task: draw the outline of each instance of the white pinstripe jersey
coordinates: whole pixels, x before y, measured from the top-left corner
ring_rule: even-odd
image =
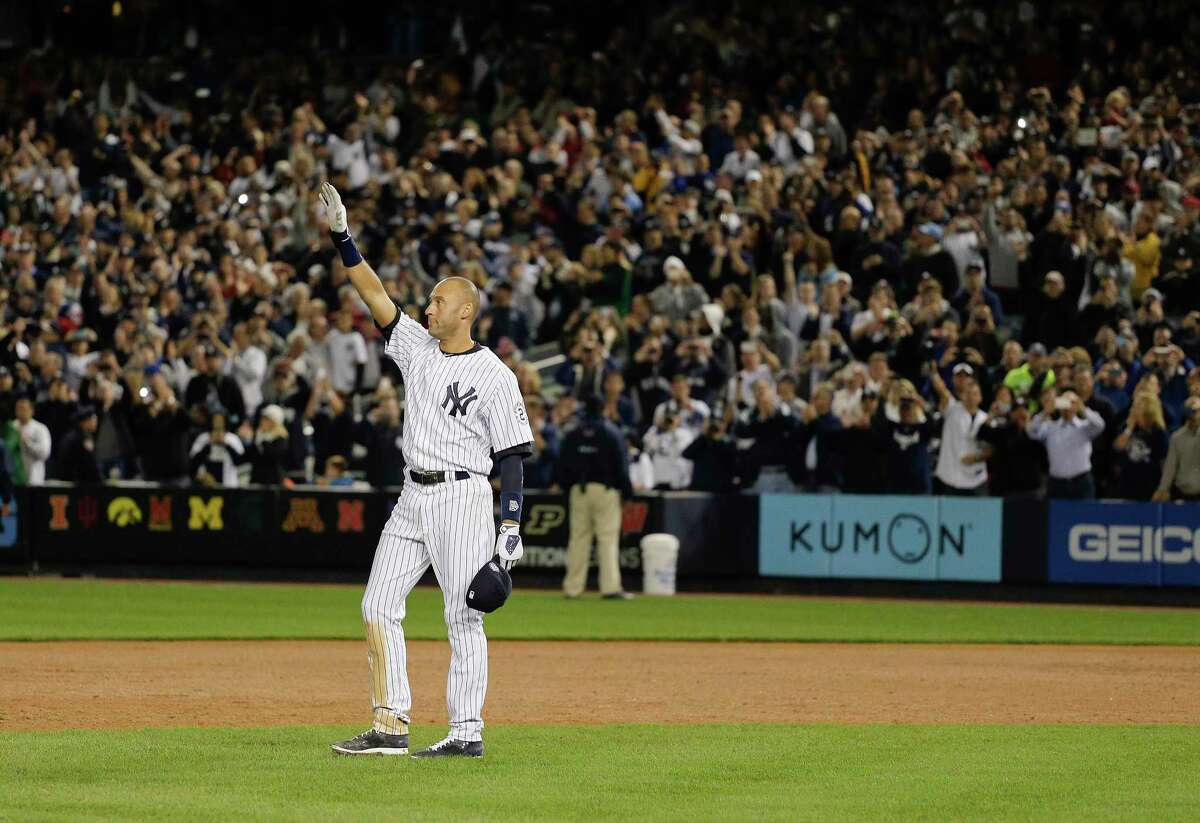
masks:
[[[478,345],[464,353],[446,354],[424,327],[398,309],[397,318],[383,349],[401,370],[405,386],[405,414],[403,430],[403,453],[407,466],[417,470],[464,470],[486,476],[490,474],[493,454],[519,449],[534,440],[514,373],[488,348]]]

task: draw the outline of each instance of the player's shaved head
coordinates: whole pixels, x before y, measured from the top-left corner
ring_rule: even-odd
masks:
[[[480,296],[479,291],[475,284],[467,278],[459,276],[452,276],[440,282],[435,290],[440,290],[445,298],[456,306],[470,304],[470,314],[466,317],[467,322],[473,322],[479,310],[480,304]]]
[[[462,342],[469,341],[471,328],[479,311],[480,305],[480,294],[474,283],[464,277],[454,276],[441,281],[434,288],[425,314],[428,320],[429,333],[440,340],[454,340],[462,337]]]

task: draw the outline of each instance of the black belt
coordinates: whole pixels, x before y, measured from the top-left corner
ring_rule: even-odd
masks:
[[[453,480],[464,480],[470,477],[470,472],[460,470],[450,471],[421,471],[409,470],[408,473],[411,479],[418,484],[427,485],[432,485]]]

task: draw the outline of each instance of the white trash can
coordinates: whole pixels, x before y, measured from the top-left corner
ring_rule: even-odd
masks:
[[[679,548],[679,540],[674,535],[663,533],[652,533],[644,536],[641,541],[642,559],[644,582],[644,593],[650,595],[674,595],[676,591],[676,573]]]

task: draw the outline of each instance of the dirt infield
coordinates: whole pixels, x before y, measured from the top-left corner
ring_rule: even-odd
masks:
[[[699,723],[735,722],[844,723],[1200,723],[1200,704],[1193,699],[1200,676],[1200,652],[1191,648],[1147,647],[580,642],[492,642],[488,723],[588,724],[622,722]],[[369,714],[365,644],[351,641],[179,641],[171,642],[96,642],[0,643],[0,731],[167,726],[254,726],[361,723]],[[444,687],[449,648],[442,642],[409,643],[416,723],[444,723]]]

